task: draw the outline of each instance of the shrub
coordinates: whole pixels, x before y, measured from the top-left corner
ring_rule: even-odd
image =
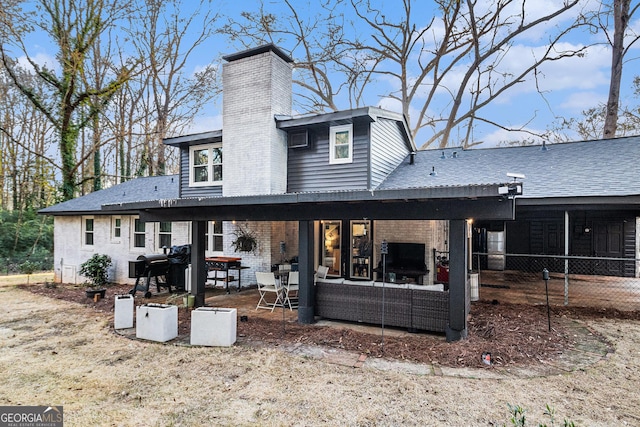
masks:
[[[90,285],[93,287],[100,287],[106,285],[108,282],[107,268],[112,264],[111,258],[105,254],[94,254],[92,257],[80,265],[80,269],[79,273],[90,280]]]

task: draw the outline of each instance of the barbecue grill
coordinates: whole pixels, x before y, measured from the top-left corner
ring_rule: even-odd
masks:
[[[186,245],[172,246],[167,256],[170,264],[167,281],[178,290],[184,290],[186,285],[185,276],[186,270],[190,263],[191,257],[191,245],[187,244]]]
[[[155,280],[158,293],[161,287],[168,287],[170,292],[172,291],[167,279],[171,263],[167,255],[161,254],[150,254],[148,255],[142,255],[138,256],[137,261],[129,261],[129,278],[136,278],[135,286],[128,292],[132,295],[135,295],[136,291],[143,291],[145,298],[149,298],[152,294],[149,290],[152,276]],[[164,281],[160,280],[161,276]]]

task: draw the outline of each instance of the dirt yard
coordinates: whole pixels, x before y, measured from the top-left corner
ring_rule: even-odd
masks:
[[[524,406],[529,426],[552,421],[543,413],[547,404],[555,408],[557,426],[566,418],[585,426],[640,425],[640,398],[635,390],[640,367],[640,323],[636,314],[588,310],[554,310],[551,333],[546,333],[546,309],[498,304],[474,304],[468,340],[452,344],[430,334],[387,334],[383,353],[379,336],[344,328],[297,325],[288,318],[284,334],[276,317],[250,317],[248,322],[238,322],[238,343],[230,348],[205,348],[176,344],[165,345],[132,339],[113,332],[112,297],[96,304],[87,299],[81,289],[62,287],[50,290],[40,283],[26,287],[0,286],[0,296],[5,306],[0,314],[0,405],[63,405],[67,426],[232,425],[426,425],[487,426],[510,425],[508,404]],[[610,354],[598,362],[571,325],[577,323],[590,329],[588,338],[606,344]],[[491,351],[495,363],[488,367],[481,362],[480,353],[487,350]],[[333,359],[313,357],[311,349],[334,355]],[[186,319],[181,317],[181,328],[188,327]],[[591,357],[585,363],[580,354]],[[118,288],[108,292],[123,293]]]

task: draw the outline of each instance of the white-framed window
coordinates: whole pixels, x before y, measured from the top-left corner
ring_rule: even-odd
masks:
[[[209,221],[208,224],[206,237],[205,244],[205,252],[210,253],[221,253],[224,251],[223,228],[223,221]]]
[[[82,228],[83,240],[82,242],[83,246],[94,246],[94,217],[82,217]]]
[[[190,146],[189,165],[190,163],[189,180],[189,186],[202,186],[221,185],[223,177],[222,148],[222,144],[211,144],[207,145]]]
[[[133,248],[145,248],[146,233],[145,226],[145,222],[143,222],[138,218],[133,218],[132,237]]]
[[[159,222],[157,230],[157,237],[156,241],[158,242],[158,249],[162,249],[164,247],[171,248],[172,236],[171,237],[172,229],[172,222],[168,221]]]
[[[119,216],[112,216],[111,219],[111,239],[116,242],[121,240],[122,235],[122,218]]]
[[[334,126],[330,128],[330,148],[329,163],[334,164],[351,163],[353,154],[353,124],[348,124],[346,125]]]

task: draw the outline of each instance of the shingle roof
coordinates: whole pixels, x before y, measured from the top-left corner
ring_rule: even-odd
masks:
[[[524,192],[520,199],[538,199],[612,196],[640,196],[640,136],[622,138],[548,145],[546,151],[540,146],[531,146],[465,150],[453,149],[417,151],[413,166],[409,162],[409,157],[379,186],[377,190],[397,190],[419,188],[447,188],[488,185],[513,181],[506,173],[524,174]],[[135,179],[118,185],[40,210],[40,213],[57,215],[98,213],[103,206],[122,203],[177,199],[179,195],[179,175]],[[430,174],[433,169],[436,173],[435,177]],[[109,214],[116,213],[110,209]]]
[[[71,214],[77,215],[82,214],[95,213],[101,210],[102,205],[121,202],[132,202],[171,199],[176,199],[179,195],[179,180],[178,175],[170,175],[166,176],[145,177],[130,180],[120,184],[42,209],[38,213],[58,215]],[[115,212],[107,212],[112,215]]]
[[[414,165],[409,165],[409,157],[380,185],[379,189],[394,189],[412,187],[428,187],[502,183],[513,181],[506,173],[518,173],[527,176],[523,181],[524,193],[522,198],[617,196],[640,195],[640,137],[631,137],[547,145],[545,151],[540,145],[530,146],[464,150],[454,149],[420,151],[416,153]],[[436,176],[430,175],[434,169]]]

